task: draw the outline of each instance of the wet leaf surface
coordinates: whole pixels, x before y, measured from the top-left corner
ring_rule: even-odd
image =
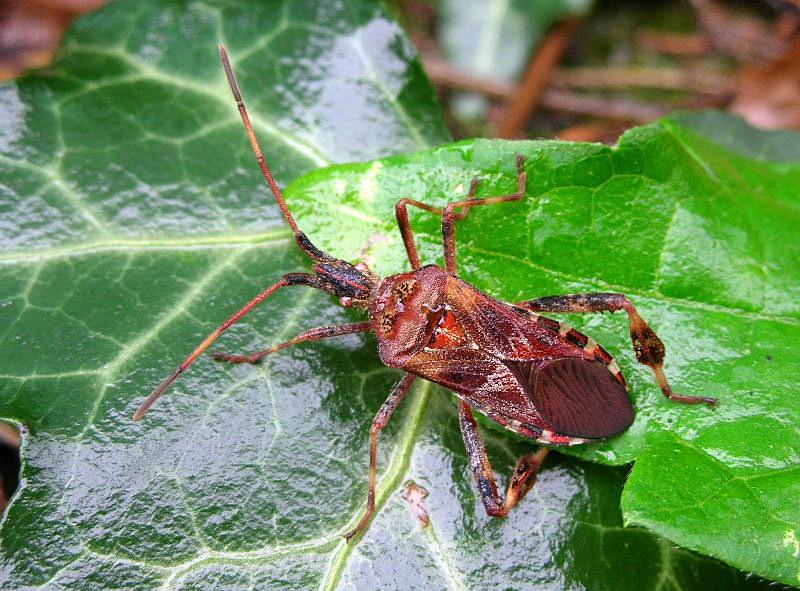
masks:
[[[153,589],[497,587],[571,589],[708,588],[721,581],[731,590],[765,586],[729,567],[679,548],[640,528],[623,528],[618,503],[626,468],[607,468],[556,455],[547,462],[535,490],[506,521],[491,520],[481,511],[460,440],[453,397],[431,386],[416,387],[382,438],[378,515],[361,541],[347,547],[340,535],[357,520],[365,497],[368,425],[398,375],[380,365],[372,338],[348,337],[286,350],[259,367],[225,367],[203,358],[140,424],[129,419],[144,396],[205,334],[242,303],[284,272],[307,268],[263,187],[218,64],[216,42],[226,41],[258,131],[281,185],[319,166],[431,147],[448,139],[433,95],[406,40],[395,24],[370,2],[341,3],[120,3],[78,21],[58,62],[47,70],[0,88],[0,212],[0,416],[25,426],[22,485],[2,523],[0,577],[4,588]],[[375,164],[312,176],[295,184],[292,201],[310,235],[337,254],[355,258],[363,251],[383,272],[402,265],[390,210],[397,191],[443,200],[479,169],[491,191],[506,183],[506,159],[518,149],[549,152],[553,165],[532,176],[531,195],[539,195],[543,178],[552,183],[551,201],[526,201],[527,219],[488,209],[459,226],[465,275],[496,295],[538,294],[600,284],[629,285],[672,348],[669,369],[682,386],[693,383],[692,349],[678,353],[679,328],[664,330],[664,319],[705,298],[667,291],[671,305],[662,312],[656,288],[635,281],[642,267],[617,264],[618,279],[598,273],[602,251],[581,258],[573,233],[571,250],[555,254],[564,274],[549,274],[525,262],[518,245],[570,244],[568,234],[583,227],[580,188],[605,174],[607,155],[594,159],[580,146],[486,144],[498,163],[432,162],[386,188]],[[357,317],[320,293],[297,289],[280,293],[227,335],[219,348],[239,352],[269,346],[314,325],[347,321]],[[666,409],[646,376],[625,357],[620,318],[603,328],[627,371],[642,415],[633,432],[587,455],[619,463],[640,454],[647,420],[703,421],[701,409]],[[755,312],[737,301],[766,290],[751,286],[710,307],[724,320],[739,305],[741,319],[783,317],[784,338],[794,335],[796,317],[789,280],[779,288],[770,282],[770,307]],[[689,174],[669,160],[648,158],[647,142],[630,151],[631,162],[640,162],[638,202],[658,204],[672,180]],[[731,170],[762,181],[765,202],[783,199],[784,220],[796,211],[790,193],[770,194],[775,175],[797,173],[741,158]],[[531,446],[488,429],[489,448],[498,471],[507,475],[517,455]],[[401,494],[407,479],[427,489],[431,526],[421,530]],[[727,379],[747,379],[758,369],[741,363],[731,342],[726,356],[712,350]],[[414,219],[424,234],[426,257],[437,257],[434,222]],[[719,342],[699,311],[700,339],[706,344]],[[667,264],[664,275],[678,291],[682,284]],[[468,157],[473,149],[466,145],[448,150]],[[414,159],[385,164],[399,172]],[[615,249],[632,230],[622,224]],[[638,132],[657,143],[659,129]],[[776,342],[772,358],[788,363]],[[726,151],[713,170],[732,158]]]

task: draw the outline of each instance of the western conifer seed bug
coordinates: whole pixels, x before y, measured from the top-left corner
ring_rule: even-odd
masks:
[[[244,355],[213,354],[216,360],[231,363],[257,363],[271,353],[304,342],[355,333],[375,333],[382,363],[405,371],[376,415],[370,430],[368,495],[366,512],[356,527],[345,536],[348,540],[364,529],[375,509],[378,436],[402,401],[417,376],[449,388],[458,396],[460,425],[470,464],[487,514],[504,517],[532,487],[548,448],[520,457],[503,499],[472,413],[474,409],[522,436],[547,445],[578,445],[623,433],[633,422],[634,414],[624,379],[614,358],[591,338],[539,312],[576,313],[625,311],[629,317],[631,341],[638,361],[650,367],[665,397],[678,402],[716,404],[715,398],[683,396],[672,392],[662,368],[666,348],[625,295],[618,293],[589,293],[544,297],[512,304],[493,299],[457,277],[456,268],[455,222],[464,217],[470,208],[519,200],[526,194],[526,175],[523,157],[517,156],[517,191],[507,195],[476,198],[477,180],[473,180],[466,199],[453,202],[441,209],[409,198],[399,199],[394,210],[412,271],[380,279],[363,264],[353,265],[319,250],[298,227],[263,157],[224,47],[220,46],[222,64],[259,166],[300,249],[314,262],[313,273],[289,273],[257,295],[218,327],[147,397],[133,417],[139,420],[180,374],[187,370],[220,335],[275,292],[287,286],[304,285],[337,296],[341,304],[366,310],[369,321],[315,328],[268,349]],[[408,218],[409,205],[441,216],[445,268],[421,263]]]

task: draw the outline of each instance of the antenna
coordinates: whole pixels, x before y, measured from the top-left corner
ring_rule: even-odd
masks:
[[[322,264],[315,267],[316,276],[305,273],[290,273],[252,299],[210,334],[165,380],[154,389],[137,410],[133,418],[138,421],[148,410],[169,388],[176,379],[189,368],[208,347],[231,326],[280,288],[292,285],[304,285],[325,291],[334,295],[351,297],[355,294],[362,294],[365,298],[371,288],[372,279],[347,263],[330,256],[318,249],[299,229],[285,202],[281,192],[264,157],[251,123],[226,51],[222,44],[219,49],[224,70],[259,166],[266,181],[275,197],[285,219],[292,229],[298,246],[312,259]]]
[[[224,70],[243,122],[246,132],[259,166],[265,179],[277,201],[283,215],[295,234],[302,234],[297,225],[284,200],[282,193],[275,180],[269,167],[266,162],[250,120],[226,51],[224,45],[220,44],[219,49]]]

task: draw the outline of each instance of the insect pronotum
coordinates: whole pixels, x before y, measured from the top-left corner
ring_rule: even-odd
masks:
[[[348,540],[364,529],[375,509],[378,435],[402,401],[417,376],[450,388],[459,398],[460,425],[470,463],[487,514],[504,517],[533,486],[538,468],[549,451],[545,446],[519,459],[503,499],[472,413],[475,409],[514,432],[541,443],[552,445],[578,445],[623,433],[635,417],[624,379],[614,358],[591,338],[538,312],[627,312],[632,343],[638,361],[650,367],[665,397],[678,402],[716,404],[715,398],[683,396],[673,392],[662,369],[665,347],[625,295],[618,293],[589,293],[543,297],[514,304],[504,303],[485,294],[457,277],[455,223],[473,207],[521,200],[527,188],[524,158],[517,156],[517,191],[504,196],[476,197],[478,180],[473,180],[466,199],[453,202],[441,209],[409,198],[399,199],[394,210],[412,271],[380,279],[362,263],[354,265],[319,250],[298,227],[263,156],[224,47],[219,46],[223,67],[259,166],[300,249],[314,262],[313,273],[288,273],[260,293],[214,330],[144,401],[133,417],[137,420],[220,335],[275,292],[288,286],[305,285],[338,297],[341,304],[366,310],[368,321],[315,328],[267,349],[244,355],[214,354],[216,360],[231,363],[257,363],[271,353],[300,343],[354,333],[375,333],[382,362],[405,372],[373,419],[370,435],[367,509],[356,527],[346,535]],[[445,269],[433,264],[422,266],[408,218],[409,205],[441,216]]]

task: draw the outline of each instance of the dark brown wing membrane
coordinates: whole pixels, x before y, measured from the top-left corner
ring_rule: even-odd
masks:
[[[575,437],[602,438],[618,434],[626,430],[634,421],[634,412],[625,388],[601,363],[574,358],[563,358],[548,361],[534,367],[528,362],[505,362],[523,386],[543,419],[552,425],[558,433]]]

